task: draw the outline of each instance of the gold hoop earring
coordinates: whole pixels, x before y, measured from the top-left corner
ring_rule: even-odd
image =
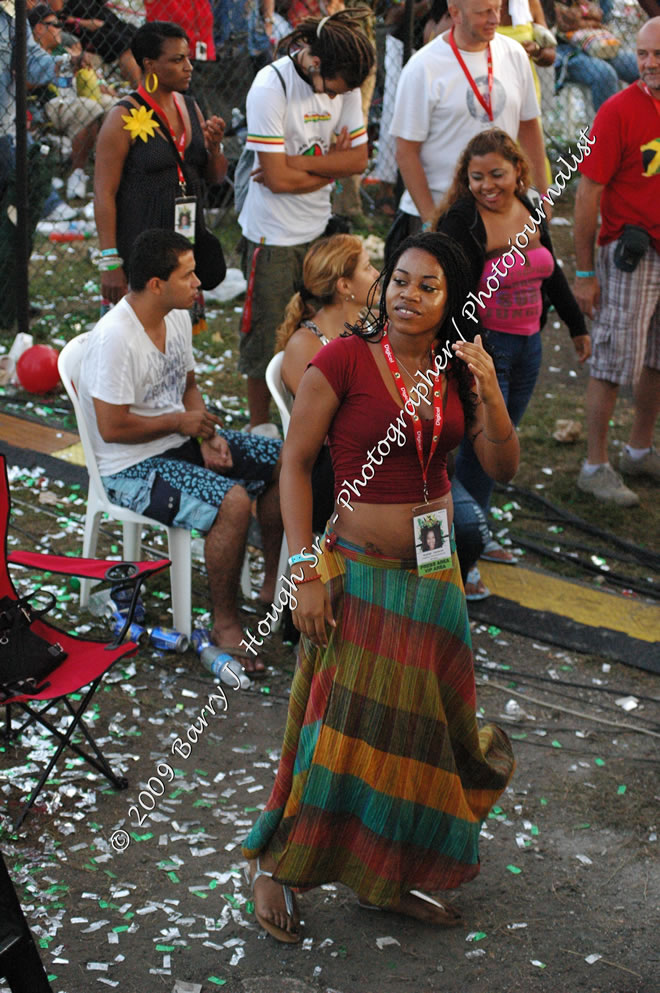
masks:
[[[154,71],[146,74],[145,81],[145,88],[147,92],[151,94],[155,92],[158,87],[158,83],[159,83],[157,75]]]

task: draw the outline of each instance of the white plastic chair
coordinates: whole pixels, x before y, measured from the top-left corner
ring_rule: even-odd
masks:
[[[281,368],[285,351],[279,351],[270,361],[266,370],[266,382],[272,397],[276,404],[281,420],[283,437],[285,438],[289,427],[292,402],[291,395],[284,385],[281,378]],[[290,571],[288,564],[289,552],[285,534],[283,534],[278,573],[279,577],[288,576]],[[276,598],[282,585],[280,577],[278,579]],[[280,622],[280,617],[273,626],[272,630],[277,630]]]
[[[58,357],[58,368],[62,382],[73,404],[89,477],[89,484],[82,553],[83,557],[95,557],[100,523],[103,513],[123,524],[123,556],[126,561],[140,560],[141,537],[143,526],[165,528],[168,539],[168,555],[172,563],[170,572],[173,625],[177,631],[190,636],[192,628],[191,595],[191,534],[184,528],[166,526],[157,521],[110,502],[103,486],[88,430],[78,396],[77,383],[88,336],[86,332],[67,343]],[[80,600],[81,607],[87,604],[92,582],[81,579]],[[248,597],[251,590],[248,564],[245,559],[242,576],[242,589]]]
[[[289,425],[292,405],[292,398],[281,378],[281,370],[284,354],[283,350],[273,356],[267,367],[265,376],[267,385],[277,407],[281,418],[283,437],[286,437]]]

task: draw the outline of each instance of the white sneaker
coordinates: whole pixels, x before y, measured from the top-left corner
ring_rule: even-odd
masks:
[[[583,466],[577,478],[577,487],[584,492],[589,493],[602,502],[615,504],[621,506],[636,506],[640,503],[638,495],[627,487],[618,473],[617,474],[609,463],[600,466],[593,474],[586,474]]]
[[[77,216],[77,210],[62,201],[55,206],[47,216],[47,220],[51,222],[66,221],[71,220]]]
[[[66,193],[67,199],[82,199],[86,197],[88,178],[85,172],[82,168],[77,168],[72,172],[68,178],[66,186]]]
[[[654,447],[642,457],[638,459],[632,458],[624,447],[620,455],[619,466],[621,470],[624,474],[635,476],[645,476],[660,482],[660,453]]]

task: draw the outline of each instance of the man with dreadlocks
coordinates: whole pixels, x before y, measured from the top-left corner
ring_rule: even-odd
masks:
[[[245,272],[249,282],[241,326],[239,370],[246,374],[251,430],[269,421],[270,396],[265,380],[265,369],[273,353],[275,328],[281,323],[287,302],[299,286],[304,256],[313,241],[331,232],[330,188],[334,180],[363,172],[367,164],[367,138],[359,88],[374,64],[374,50],[362,27],[370,14],[369,8],[355,8],[321,18],[307,18],[281,43],[286,55],[258,72],[247,97],[248,147],[254,150],[258,160],[239,219],[245,242]]]

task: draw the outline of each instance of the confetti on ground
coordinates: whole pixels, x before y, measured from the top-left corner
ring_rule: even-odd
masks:
[[[383,936],[385,937],[376,938],[376,943],[377,947],[381,950],[384,948],[389,946],[400,945],[400,942],[392,936]]]
[[[624,697],[618,698],[615,701],[616,705],[628,712],[638,708],[639,702],[636,697],[632,696],[628,696]]]

